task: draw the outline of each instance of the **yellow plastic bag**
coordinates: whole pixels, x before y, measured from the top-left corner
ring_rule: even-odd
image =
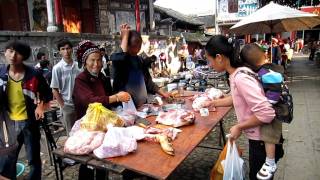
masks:
[[[121,127],[124,126],[124,121],[121,119],[119,117],[115,112],[111,111],[103,106],[101,103],[91,103],[88,108],[86,112],[86,114],[82,119],[81,126],[80,124],[81,129],[85,129],[91,131],[107,131],[107,126],[108,124],[112,124],[117,127]]]
[[[212,170],[211,169],[211,173],[210,180],[223,180],[223,175],[224,171],[221,163],[224,159],[225,160],[227,152],[227,144],[226,144],[220,154],[218,159],[215,164]]]

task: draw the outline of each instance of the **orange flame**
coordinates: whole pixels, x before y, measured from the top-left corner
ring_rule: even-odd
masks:
[[[80,33],[81,26],[81,22],[79,21],[75,21],[64,19],[63,22],[64,27],[65,31],[65,32],[74,33]]]

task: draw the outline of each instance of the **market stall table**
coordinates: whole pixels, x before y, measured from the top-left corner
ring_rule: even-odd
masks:
[[[172,143],[175,151],[175,155],[171,156],[163,152],[159,144],[151,142],[143,141],[138,141],[138,147],[136,151],[125,156],[98,160],[93,158],[87,162],[87,165],[97,166],[99,168],[104,168],[113,172],[121,174],[124,169],[121,169],[121,167],[138,173],[150,177],[158,179],[167,179],[169,176],[188,156],[223,118],[231,109],[231,107],[217,107],[215,112],[210,112],[209,116],[201,118],[200,113],[196,113],[196,119],[194,124],[192,125],[180,127],[182,131]],[[192,100],[186,98],[185,109],[192,109]],[[152,116],[147,118],[154,126],[156,117]],[[54,151],[54,155],[63,156],[61,153],[62,149]],[[107,163],[105,165],[101,164],[101,162]]]

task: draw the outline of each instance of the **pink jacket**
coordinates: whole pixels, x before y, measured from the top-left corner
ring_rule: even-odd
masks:
[[[237,116],[238,122],[242,122],[247,120],[250,116],[254,115],[261,121],[265,123],[269,123],[273,120],[275,116],[275,112],[271,105],[266,98],[262,87],[259,81],[252,77],[244,73],[239,72],[240,70],[253,71],[246,67],[239,67],[235,72],[230,75],[230,79],[231,93],[235,110]],[[256,140],[260,140],[260,127],[259,126],[244,130],[245,133],[248,139]]]

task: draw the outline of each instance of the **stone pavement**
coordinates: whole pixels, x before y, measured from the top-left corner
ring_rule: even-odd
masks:
[[[279,161],[279,168],[275,176],[274,180],[313,180],[320,179],[320,171],[316,168],[320,167],[320,120],[318,120],[320,116],[320,69],[315,67],[313,63],[308,62],[307,57],[299,55],[295,58],[289,68],[289,76],[292,76],[290,88],[294,98],[294,120],[290,125],[285,124],[283,129],[285,140],[285,157]],[[218,150],[208,149],[203,146],[213,147],[218,145],[217,137],[220,129],[216,128],[209,135],[201,144],[202,147],[197,147],[190,155],[172,174],[169,178],[171,180],[206,180],[210,179],[210,172],[219,154]],[[43,164],[43,179],[55,180],[54,168],[50,165],[48,157],[44,149],[42,156]],[[64,170],[64,178],[68,180],[78,179],[78,170],[79,166],[75,165]],[[248,143],[243,134],[237,142],[244,151],[243,157],[248,167]],[[225,119],[224,124],[225,130],[228,131],[231,126],[236,123],[236,117],[232,110]],[[25,158],[20,159],[26,163]],[[28,172],[28,168],[24,175]],[[246,175],[249,173],[246,170]]]
[[[320,94],[320,68],[316,68],[313,62],[308,61],[308,57],[300,55],[294,59],[289,68],[289,75],[292,76],[292,82],[290,85],[290,89],[294,99],[294,120],[290,125],[285,124],[283,128],[284,138],[286,139],[285,144],[285,156],[279,163],[279,168],[275,177],[276,180],[313,180],[320,179],[320,170],[318,169],[320,166]]]

